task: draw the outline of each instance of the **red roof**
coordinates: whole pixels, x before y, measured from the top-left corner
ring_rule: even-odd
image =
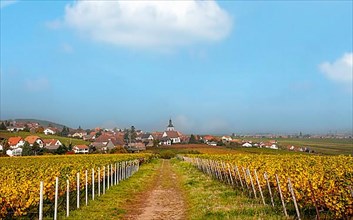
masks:
[[[37,139],[40,139],[40,137],[36,136],[28,136],[25,138],[25,142],[26,141],[30,144],[34,144]]]
[[[202,138],[205,140],[210,141],[214,139],[214,137],[210,135],[207,135]]]
[[[167,137],[170,138],[177,138],[181,136],[179,133],[180,132],[174,131],[166,131]]]
[[[55,145],[55,143],[59,140],[55,139],[43,139],[44,144],[49,145]]]
[[[19,137],[11,137],[8,139],[8,143],[10,146],[14,146],[18,144],[22,139],[23,141],[22,137],[18,136]]]
[[[75,145],[74,147],[78,148],[79,149],[88,149],[88,146],[86,145]]]

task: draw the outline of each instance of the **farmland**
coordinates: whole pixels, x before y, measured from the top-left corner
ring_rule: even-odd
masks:
[[[352,189],[353,185],[353,158],[350,156],[323,156],[301,155],[267,155],[245,154],[221,155],[212,154],[196,155],[192,154],[187,156],[187,160],[205,172],[213,175],[217,178],[230,184],[235,185],[235,180],[243,189],[245,184],[252,195],[256,198],[256,191],[262,195],[261,190],[272,187],[273,190],[278,188],[281,195],[284,199],[283,203],[291,204],[292,197],[296,197],[294,203],[298,202],[299,206],[299,212],[305,210],[313,210],[315,206],[320,210],[334,218],[346,218],[353,215],[353,193]],[[263,197],[263,202],[265,205],[265,200]],[[293,205],[290,210],[294,210]],[[270,190],[269,193],[272,197]]]
[[[149,160],[151,154],[136,154],[132,155],[124,154],[118,155],[77,155],[55,156],[28,157],[14,158],[0,158],[0,179],[1,185],[0,190],[0,194],[2,198],[0,205],[0,217],[9,216],[20,216],[29,214],[37,209],[39,203],[38,190],[40,181],[44,181],[44,196],[46,201],[53,201],[54,195],[54,190],[55,178],[59,176],[59,195],[64,195],[65,191],[66,181],[68,180],[71,184],[70,188],[74,189],[76,184],[84,185],[84,172],[94,170],[94,176],[93,181],[101,180],[106,174],[105,169],[106,167],[109,175],[109,167],[105,166],[116,164],[123,161],[129,161],[137,159],[142,160]],[[77,173],[81,173],[80,182],[75,182]],[[110,166],[111,172],[117,173],[116,167]],[[88,182],[92,182],[92,178],[88,178]]]
[[[326,138],[279,138],[275,140],[277,140],[279,145],[285,147],[293,145],[295,146],[299,146],[308,147],[316,152],[324,154],[333,155],[346,154],[353,154],[353,140],[352,138],[348,139]],[[247,139],[260,142],[269,140],[270,139],[260,138],[247,138]]]

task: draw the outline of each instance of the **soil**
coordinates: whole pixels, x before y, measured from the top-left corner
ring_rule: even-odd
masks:
[[[185,219],[186,206],[184,199],[177,174],[173,170],[169,160],[163,160],[155,179],[151,185],[148,190],[147,190],[130,201],[126,205],[125,209],[127,212],[123,219],[135,220],[139,219],[144,220],[162,220],[169,219],[174,220],[181,219]]]

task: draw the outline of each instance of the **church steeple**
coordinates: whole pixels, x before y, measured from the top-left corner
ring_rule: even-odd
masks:
[[[174,131],[175,130],[173,124],[172,125],[172,121],[170,118],[169,123],[169,124],[167,128],[167,131]]]

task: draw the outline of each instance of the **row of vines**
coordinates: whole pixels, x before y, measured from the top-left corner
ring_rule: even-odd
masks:
[[[347,156],[278,155],[232,154],[234,155],[204,155],[188,155],[183,159],[192,163],[204,172],[214,176],[219,179],[240,188],[248,189],[252,196],[260,198],[265,196],[262,200],[264,204],[274,205],[273,199],[275,196],[271,195],[271,189],[273,190],[272,194],[277,193],[277,198],[282,198],[282,205],[280,199],[277,200],[279,206],[283,206],[286,216],[286,203],[290,207],[293,215],[300,219],[300,213],[318,217],[323,216],[330,218],[345,219],[353,218],[353,156]],[[266,200],[266,194],[269,198]]]
[[[150,159],[151,154],[133,154],[125,155],[77,155],[55,156],[29,157],[7,158],[0,158],[0,218],[6,218],[10,219],[14,217],[25,216],[31,218],[38,215],[38,209],[40,200],[39,191],[40,182],[43,182],[43,195],[45,204],[51,204],[46,207],[47,211],[53,207],[55,196],[56,177],[58,177],[58,195],[62,204],[67,190],[74,191],[78,189],[86,189],[86,197],[87,195],[87,188],[92,191],[92,185],[98,190],[105,190],[102,185],[97,189],[97,182],[106,184],[105,180],[108,178],[107,186],[109,183],[109,173],[112,178],[117,177],[118,171],[123,166],[131,166],[125,161],[134,161],[139,163]],[[74,195],[71,202],[77,202]],[[113,172],[117,176],[112,176]],[[84,191],[80,196],[84,196]],[[111,180],[117,181],[117,178]]]

